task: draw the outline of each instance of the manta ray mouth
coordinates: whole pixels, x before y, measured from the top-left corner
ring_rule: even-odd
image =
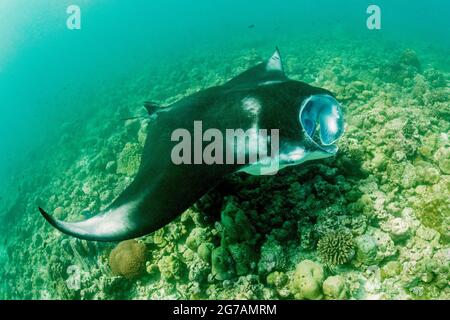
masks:
[[[325,152],[333,154],[337,152],[338,148],[335,144],[342,136],[344,132],[344,120],[342,108],[338,101],[333,96],[322,94],[308,97],[301,105],[299,118],[303,129],[308,140],[317,147]]]

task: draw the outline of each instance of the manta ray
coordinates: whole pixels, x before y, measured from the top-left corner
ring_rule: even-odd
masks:
[[[261,161],[242,164],[175,164],[170,157],[175,144],[171,137],[172,133],[179,128],[194,132],[194,122],[201,121],[204,128],[214,128],[222,132],[231,128],[240,128],[244,130],[255,128],[278,129],[279,148],[276,157],[280,169],[314,160],[334,156],[338,150],[336,143],[344,132],[344,123],[343,108],[332,93],[325,89],[312,86],[306,83],[289,79],[285,73],[280,53],[278,47],[269,59],[247,70],[224,84],[203,90],[186,97],[171,105],[159,108],[152,105],[147,108],[151,116],[139,169],[132,183],[104,210],[88,219],[78,222],[66,222],[55,219],[39,207],[40,214],[54,227],[65,234],[82,239],[96,241],[120,241],[140,237],[151,233],[166,225],[190,207],[210,190],[216,186],[228,175],[239,172],[257,175],[261,173]],[[244,152],[248,155],[252,152],[248,145]]]

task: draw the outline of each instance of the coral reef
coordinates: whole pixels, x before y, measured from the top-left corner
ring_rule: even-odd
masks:
[[[117,161],[117,170],[116,168],[117,173],[122,174],[129,176],[133,176],[137,171],[139,167],[142,148],[137,144],[130,143],[126,143],[125,147],[123,149],[119,155]]]
[[[321,299],[323,295],[322,290],[322,285],[324,281],[324,271],[322,266],[310,260],[304,260],[297,265],[290,287],[292,293],[296,299],[301,299],[316,300]]]
[[[333,232],[325,235],[319,240],[317,245],[317,249],[321,257],[325,263],[332,266],[344,264],[350,261],[353,257],[355,253],[353,239],[352,235],[346,232]]]
[[[142,275],[145,267],[146,255],[146,249],[145,245],[134,240],[122,241],[116,248],[111,251],[109,258],[109,263],[113,274],[122,276],[128,279],[136,278]]]
[[[52,207],[57,218],[75,221],[83,219],[107,206],[127,186],[138,169],[148,121],[126,121],[122,127],[104,119],[120,118],[139,113],[142,102],[150,99],[166,105],[201,89],[222,83],[247,68],[271,49],[261,46],[248,50],[240,46],[217,57],[206,50],[177,61],[161,61],[158,66],[134,73],[125,81],[100,88],[75,103],[90,104],[96,112],[83,121],[73,121],[62,125],[60,138],[54,143],[46,143],[40,153],[47,156],[33,161],[34,166],[23,167],[15,177],[23,193],[21,199],[9,199],[0,245],[0,298],[7,299],[450,299],[449,275],[450,175],[450,144],[449,73],[435,62],[444,59],[439,52],[425,54],[420,46],[405,50],[380,50],[381,43],[350,41],[288,41],[284,49],[286,69],[290,76],[330,90],[345,104],[347,132],[339,143],[340,151],[336,157],[282,170],[276,176],[256,177],[238,173],[229,177],[169,225],[136,241],[128,241],[117,245],[88,242],[70,238],[49,227],[45,221],[37,218],[36,205]]]
[[[330,276],[324,281],[323,286],[323,292],[325,296],[327,299],[338,300],[343,300],[347,298],[347,292],[346,283],[344,278],[340,276]]]

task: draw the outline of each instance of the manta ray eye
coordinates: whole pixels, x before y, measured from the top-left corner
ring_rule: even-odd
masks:
[[[314,95],[305,100],[302,105],[300,111],[300,122],[306,134],[317,143],[318,143],[324,146],[329,146],[335,143],[344,133],[344,121],[342,109],[338,101],[330,95]]]

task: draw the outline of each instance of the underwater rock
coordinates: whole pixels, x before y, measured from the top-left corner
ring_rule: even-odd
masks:
[[[407,49],[401,54],[400,59],[400,63],[408,66],[412,66],[419,70],[421,69],[421,64],[417,55],[415,51],[411,49]]]
[[[319,264],[310,260],[304,260],[297,265],[297,266],[292,280],[290,284],[291,292],[296,299],[318,300],[323,298],[322,289],[322,285],[324,281],[324,272],[323,267]]]
[[[107,204],[113,199],[113,195],[111,191],[112,190],[104,190],[106,191],[102,191],[99,196],[99,199],[102,205],[106,205]]]
[[[449,288],[450,278],[450,248],[446,247],[448,248],[443,248],[435,252],[432,259],[432,263],[431,270],[435,275],[435,285],[440,289]]]
[[[390,258],[394,256],[397,252],[397,248],[394,243],[389,234],[384,232],[379,229],[372,229],[371,231],[371,235],[372,235],[376,242],[377,248],[377,263],[379,263],[388,258]]]
[[[450,175],[450,158],[446,158],[448,159],[440,159],[439,162],[439,166],[442,172]]]
[[[158,262],[158,267],[162,278],[167,280],[176,279],[182,279],[184,276],[185,265],[181,260],[176,254],[172,254],[168,256],[163,256]]]
[[[333,266],[340,265],[344,264],[348,262],[354,257],[355,253],[353,239],[352,235],[347,232],[344,231],[340,232],[332,232],[328,233],[321,238],[318,242],[317,247],[319,253],[321,257],[327,265]]]
[[[196,282],[200,284],[205,283],[207,280],[208,274],[210,273],[211,269],[209,263],[207,263],[201,259],[197,257],[193,262],[189,264],[188,269],[189,267],[189,272],[188,277],[189,281]]]
[[[132,287],[132,282],[126,280],[126,278],[120,277],[104,277],[102,282],[101,283],[100,289],[106,294],[110,295],[118,299],[125,299],[127,290],[130,290],[131,285]]]
[[[433,68],[425,70],[424,75],[433,87],[442,87],[446,85],[446,79],[443,73],[435,69],[431,69]]]
[[[65,219],[67,215],[63,213],[65,212],[64,211],[62,207],[58,207],[54,210],[53,214],[55,217],[56,218],[61,220]]]
[[[410,237],[411,233],[411,227],[407,220],[403,218],[396,217],[396,218],[389,219],[386,223],[382,226],[383,230],[389,232],[392,237],[393,241],[396,242],[403,241]]]
[[[197,251],[198,247],[203,243],[207,242],[208,240],[207,229],[198,227],[195,227],[191,232],[187,238],[185,243],[188,248],[194,251]]]
[[[254,237],[255,232],[254,228],[245,214],[242,210],[237,207],[234,201],[229,201],[224,208],[221,213],[221,227],[222,225],[221,244],[224,246],[234,243],[252,240]]]
[[[434,184],[438,183],[440,179],[440,175],[439,171],[435,168],[434,169],[433,165],[427,162],[418,162],[416,165],[415,169],[416,171],[416,175],[419,181],[425,184]]]
[[[323,286],[323,292],[325,296],[325,298],[335,300],[342,300],[347,298],[347,290],[344,277],[338,276],[330,276],[324,281]]]
[[[396,82],[403,85],[407,87],[411,87],[414,83],[412,80],[415,76],[421,69],[421,64],[418,58],[416,52],[410,49],[407,49],[402,53],[397,61],[394,61],[383,67],[380,71],[380,77],[385,81],[392,82]]]
[[[116,172],[117,168],[117,165],[115,161],[111,161],[107,162],[107,163],[105,167],[105,170],[110,173],[112,173]]]
[[[399,275],[402,271],[402,265],[397,261],[388,261],[381,269],[381,275],[382,279],[384,279],[394,277]]]
[[[287,298],[290,294],[289,287],[289,279],[288,275],[282,272],[281,272],[276,271],[269,274],[266,279],[268,285],[272,286],[276,289],[278,294],[283,298]]]
[[[416,200],[413,205],[417,216],[424,226],[431,228],[439,232],[443,241],[448,243],[450,240],[450,231],[448,227],[450,221],[450,217],[448,209],[450,206],[450,198],[448,195],[450,191],[450,184],[443,178],[439,183],[430,188],[422,188],[420,193],[421,197]]]
[[[126,134],[131,138],[136,136],[141,127],[141,122],[135,119],[131,119],[133,120],[128,120],[125,122],[125,126]]]
[[[360,263],[367,265],[371,265],[376,262],[377,254],[377,244],[374,238],[371,235],[365,234],[354,239],[356,247],[356,260]]]
[[[221,281],[233,278],[235,275],[235,269],[234,262],[229,252],[223,246],[216,248],[212,251],[211,259],[212,267],[212,274],[214,278]]]
[[[109,264],[113,273],[113,274],[122,276],[128,279],[136,278],[142,275],[145,269],[146,255],[146,248],[144,244],[140,243],[135,240],[128,240],[122,242],[115,248],[111,252],[109,258]]]
[[[356,99],[357,98],[361,98],[361,96],[362,92],[366,90],[366,85],[364,82],[360,81],[353,81],[345,87],[344,93],[341,99],[345,101],[348,100]]]
[[[435,161],[439,164],[439,167],[444,174],[450,174],[450,147],[444,148],[446,147],[440,147],[436,152],[434,156]]]
[[[128,176],[132,176],[136,174],[138,170],[140,164],[141,158],[141,145],[134,143],[126,143],[126,144],[119,155],[117,161],[117,168],[116,172],[119,174],[123,174]]]
[[[212,243],[203,243],[198,246],[197,252],[200,258],[204,261],[208,263],[212,262],[211,261],[211,255],[214,248],[214,244]]]
[[[243,243],[238,244],[233,244],[228,247],[228,249],[234,261],[236,273],[239,276],[246,275],[252,271],[256,265],[255,259],[256,259],[254,250],[250,245]]]
[[[258,272],[260,275],[264,275],[276,270],[284,269],[286,263],[286,259],[283,247],[275,239],[270,238],[262,245],[261,250],[260,259],[258,263]]]

